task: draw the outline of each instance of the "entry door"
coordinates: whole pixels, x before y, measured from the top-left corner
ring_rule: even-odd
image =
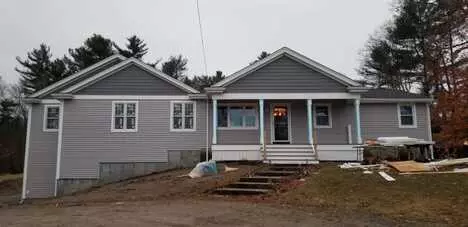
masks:
[[[273,104],[272,107],[272,128],[273,136],[272,134],[273,141],[271,141],[275,144],[289,144],[290,142],[290,108],[288,104]]]

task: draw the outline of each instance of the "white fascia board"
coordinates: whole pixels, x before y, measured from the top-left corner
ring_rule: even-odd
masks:
[[[155,96],[148,95],[144,96],[132,95],[75,95],[74,94],[73,99],[82,100],[189,100],[191,96],[187,95],[153,95]]]
[[[180,81],[173,78],[157,70],[134,58],[130,58],[126,60],[97,74],[70,87],[60,93],[72,93],[78,91],[95,83],[109,76],[113,73],[123,69],[128,65],[133,63],[134,64],[147,71],[152,75],[159,78],[164,80],[175,86],[180,88],[190,93],[200,93],[195,89],[194,89]]]
[[[344,75],[333,70],[289,48],[284,47],[274,52],[265,58],[257,62],[242,69],[227,77],[223,80],[213,85],[212,87],[218,87],[225,86],[260,68],[269,63],[286,54],[295,59],[301,62],[311,68],[323,72],[327,76],[339,82],[348,86],[360,86],[360,84]]]
[[[387,98],[386,99],[380,98],[362,98],[361,101],[361,103],[398,103],[403,102],[422,103],[429,103],[433,102],[433,99],[429,98]]]
[[[211,99],[226,100],[253,100],[262,99],[269,100],[273,99],[278,100],[283,100],[300,99],[298,100],[307,99],[360,99],[360,94],[352,94],[342,92],[344,93],[227,93],[219,95],[213,95]]]
[[[33,98],[38,97],[49,92],[58,87],[67,83],[68,82],[73,80],[95,69],[104,65],[113,60],[117,59],[125,60],[126,58],[121,55],[117,54],[109,57],[86,68],[76,73],[56,82],[40,90],[29,96],[29,97]]]

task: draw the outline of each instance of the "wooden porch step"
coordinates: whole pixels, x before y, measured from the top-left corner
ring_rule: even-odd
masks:
[[[264,160],[263,163],[270,164],[291,164],[306,165],[319,164],[319,161],[314,159],[310,160],[298,159],[271,159],[269,160]]]
[[[256,175],[261,176],[287,176],[292,175],[297,173],[297,171],[293,171],[277,170],[269,170],[267,171],[261,171],[256,173]]]
[[[285,177],[281,176],[252,176],[248,177],[242,177],[240,178],[240,182],[278,182],[282,181]]]
[[[266,189],[270,189],[274,188],[277,184],[270,182],[236,182],[229,185],[230,187],[241,188],[249,188]]]
[[[266,158],[266,160],[316,160],[316,157],[311,155],[309,156],[304,155],[300,156],[291,156],[287,155],[281,156],[275,156],[267,155]]]
[[[267,193],[271,191],[270,189],[246,188],[236,188],[226,187],[224,188],[220,188],[215,190],[215,192],[222,193],[228,193],[245,194],[263,194]]]
[[[284,170],[289,171],[293,171],[297,172],[302,170],[303,168],[304,167],[296,164],[290,165],[283,165],[279,164],[281,165],[273,165],[268,168],[271,170],[278,171],[282,171]]]
[[[269,144],[264,146],[267,148],[312,148],[312,145],[308,144]]]
[[[273,157],[281,156],[298,157],[303,157],[314,156],[315,158],[315,154],[311,153],[305,153],[307,152],[302,153],[298,153],[294,152],[295,153],[289,153],[281,152],[273,153],[267,152],[266,154],[267,158],[268,156]]]

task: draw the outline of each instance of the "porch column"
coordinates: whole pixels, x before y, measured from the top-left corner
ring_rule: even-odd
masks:
[[[355,120],[356,136],[356,140],[357,144],[362,144],[361,130],[360,113],[360,101],[359,99],[355,99],[354,102],[355,116]]]
[[[260,144],[263,145],[264,145],[264,101],[263,99],[259,99],[259,115],[260,135]]]
[[[313,100],[309,99],[307,101],[307,122],[308,140],[309,144],[311,144],[312,145],[314,143],[313,138],[313,126],[312,105],[312,101]]]
[[[217,144],[217,111],[217,100],[215,99],[212,100],[213,112],[212,110],[213,115],[212,120],[213,118],[212,126],[213,124],[212,135],[212,144]]]

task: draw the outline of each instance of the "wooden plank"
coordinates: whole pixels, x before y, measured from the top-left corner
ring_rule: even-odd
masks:
[[[419,163],[414,161],[402,161],[398,162],[388,162],[387,164],[400,172],[419,172],[426,171],[430,170],[430,168],[425,166],[423,163]]]
[[[381,171],[377,173],[379,173],[379,175],[380,175],[386,180],[391,182],[394,181],[395,181],[395,179],[386,173],[382,171]]]

